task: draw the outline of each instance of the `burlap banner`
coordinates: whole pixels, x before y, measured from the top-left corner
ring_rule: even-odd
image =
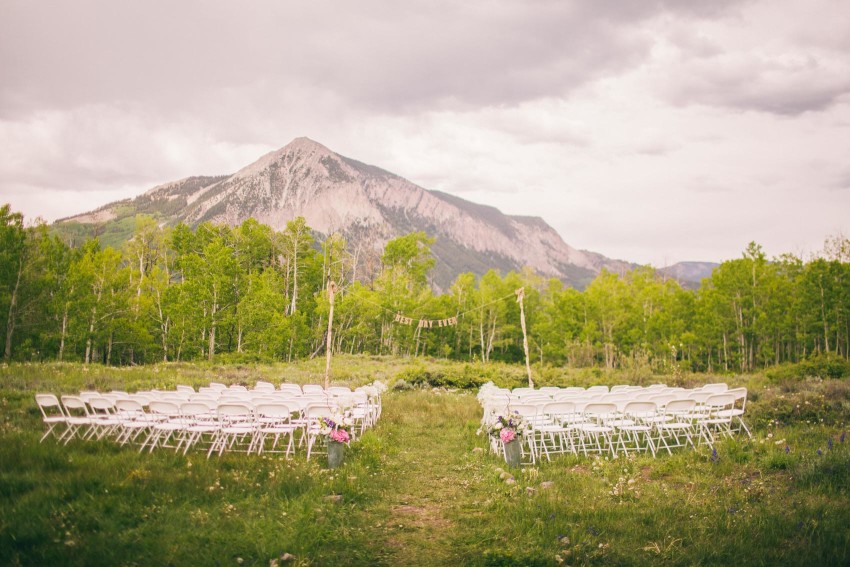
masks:
[[[450,318],[435,320],[417,320],[417,328],[424,328],[445,327],[457,325],[457,317],[452,317]],[[414,319],[403,315],[400,313],[395,314],[395,322],[404,325],[411,325],[414,323]]]

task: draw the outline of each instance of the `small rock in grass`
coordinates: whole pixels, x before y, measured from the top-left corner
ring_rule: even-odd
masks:
[[[325,499],[332,502],[337,503],[341,502],[343,500],[343,496],[341,495],[330,495],[325,497]]]
[[[289,553],[284,553],[280,558],[282,562],[287,562],[291,561],[295,559],[295,556]]]
[[[500,473],[499,477],[501,480],[505,480],[508,478],[512,478],[512,476],[508,473],[503,471],[503,472]]]
[[[472,450],[473,453],[478,454],[483,453],[483,448],[479,447],[477,447]]]
[[[501,473],[505,472],[504,469],[500,468],[501,467],[497,467],[494,469],[497,474],[501,474]]]
[[[550,481],[543,481],[545,482],[541,482],[540,487],[542,489],[549,489],[554,487],[554,482]]]
[[[526,491],[527,495],[531,496],[532,495],[535,493],[536,489],[532,487],[526,487]]]
[[[507,479],[506,478],[505,483],[509,485],[513,485],[516,484],[516,480],[512,477],[511,477]]]

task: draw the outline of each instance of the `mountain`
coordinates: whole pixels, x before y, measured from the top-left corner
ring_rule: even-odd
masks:
[[[105,244],[118,243],[130,235],[135,214],[150,214],[167,226],[181,221],[194,226],[206,221],[236,225],[251,217],[280,231],[288,221],[302,215],[319,239],[338,231],[353,244],[380,251],[388,240],[417,230],[437,238],[432,250],[437,261],[432,277],[435,288],[445,291],[459,273],[470,271],[480,275],[492,267],[504,272],[530,266],[543,276],[556,278],[581,289],[603,268],[620,272],[633,268],[634,264],[607,258],[599,254],[575,249],[564,242],[557,232],[539,217],[507,216],[494,207],[474,203],[446,193],[426,190],[388,171],[344,157],[307,138],[298,138],[283,148],[266,155],[232,175],[215,177],[192,177],[154,187],[139,197],[112,203],[97,210],[57,221],[57,229],[67,235],[99,234]]]
[[[702,280],[711,276],[713,271],[720,264],[709,262],[691,262],[681,262],[659,269],[658,272],[663,275],[676,280],[684,287],[693,288],[698,288]]]

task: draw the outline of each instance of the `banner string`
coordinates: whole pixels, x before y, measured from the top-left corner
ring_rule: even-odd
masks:
[[[395,316],[395,321],[403,324],[410,325],[415,320],[419,322],[419,327],[426,327],[424,328],[451,326],[457,323],[457,319],[467,314],[490,306],[501,302],[509,298],[516,297],[515,291],[512,293],[484,304],[479,305],[450,317],[438,319],[416,319],[402,315],[400,311],[395,311],[365,298],[360,298],[360,300],[370,304],[386,312]],[[414,312],[421,307],[414,308]]]

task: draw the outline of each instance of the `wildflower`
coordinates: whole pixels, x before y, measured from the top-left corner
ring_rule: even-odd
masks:
[[[817,451],[817,455],[820,456],[823,454],[821,449],[818,449]]]
[[[840,437],[840,442],[843,444],[845,440],[846,432],[842,432],[842,435]]]
[[[711,459],[710,457],[711,462],[718,462],[719,459],[716,448],[713,448],[712,450],[712,454]]]
[[[830,450],[830,452],[833,448],[833,441],[831,437],[828,440],[828,450]]]
[[[788,454],[790,453],[790,446],[788,446],[786,445],[785,449],[785,453]]]

